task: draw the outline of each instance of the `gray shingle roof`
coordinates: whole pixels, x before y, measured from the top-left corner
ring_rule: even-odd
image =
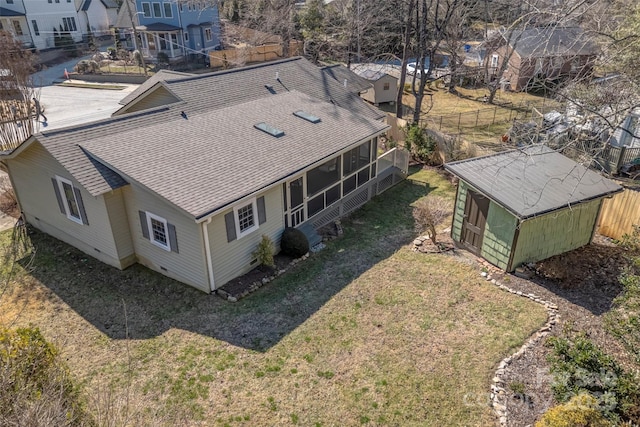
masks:
[[[372,84],[348,68],[340,64],[334,64],[336,65],[325,66],[321,68],[322,72],[329,75],[335,80],[344,86],[344,81],[347,80],[347,89],[355,93],[359,93],[372,87]]]
[[[81,126],[76,126],[44,132],[33,136],[91,195],[96,196],[128,184],[125,180],[117,173],[93,159],[78,144],[88,138],[109,136],[113,138],[121,129],[141,127],[153,120],[150,116],[158,117],[168,112],[167,108],[163,106],[162,111],[150,111],[100,121]]]
[[[368,118],[379,119],[384,118],[384,113],[370,106],[358,96],[348,91],[338,82],[303,57],[294,57],[278,61],[241,68],[220,71],[213,73],[166,81],[164,85],[187,104],[186,111],[191,112],[215,109],[236,105],[268,96],[272,96],[272,92],[277,94],[296,90],[323,101],[332,103]]]
[[[79,145],[96,158],[197,218],[201,217],[282,179],[355,143],[385,130],[387,126],[380,121],[360,116],[330,103],[323,102],[296,91],[266,97],[230,107],[187,114],[187,119],[181,118],[180,108],[170,108],[151,114],[142,114],[89,126],[82,129],[43,135],[47,149],[67,146],[67,156],[74,159],[64,164],[84,186],[89,177],[83,175],[86,164],[77,159],[75,148]],[[253,127],[258,122],[265,122],[284,131],[285,135],[278,139]],[[293,115],[295,110],[303,110],[321,118],[321,122],[314,124]],[[93,191],[105,188],[104,182],[99,186],[91,182]]]
[[[562,27],[553,26],[549,27],[539,27],[529,28],[522,30],[513,30],[509,39],[509,33],[505,34],[505,39],[510,41],[513,46],[514,42],[516,51],[520,57],[555,57],[557,56],[568,57],[579,55],[597,55],[599,52],[599,48],[590,38],[586,36],[581,28],[577,27]]]
[[[159,81],[164,81],[176,78],[180,78],[184,77],[193,76],[194,74],[180,72],[168,70],[161,70],[153,75],[137,88],[120,101],[119,104],[124,105],[132,101],[139,96],[148,90]]]
[[[623,190],[616,183],[560,154],[545,146],[533,146],[520,150],[513,150],[492,155],[446,164],[445,168],[522,219],[569,207],[578,203],[611,194]]]

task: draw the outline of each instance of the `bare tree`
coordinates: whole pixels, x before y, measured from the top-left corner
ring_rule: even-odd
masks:
[[[19,41],[13,38],[11,34],[5,31],[0,31],[0,149],[4,151],[13,149],[38,130],[38,123],[35,114],[35,105],[32,100],[38,100],[38,93],[34,87],[31,76],[33,69],[34,59],[30,51],[24,49]]]

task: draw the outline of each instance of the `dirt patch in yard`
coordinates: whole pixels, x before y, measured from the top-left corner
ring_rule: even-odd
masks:
[[[618,277],[630,253],[612,243],[610,239],[597,235],[592,244],[538,263],[534,266],[535,273],[529,281],[512,275],[497,273],[493,275],[497,280],[515,290],[538,295],[543,299],[559,306],[560,321],[552,334],[559,335],[568,330],[584,332],[593,342],[611,355],[627,369],[637,367],[621,344],[607,332],[604,326],[604,316],[611,308],[613,299],[621,293],[622,287],[618,281]],[[547,359],[550,353],[543,341],[507,367],[504,377],[508,394],[507,405],[509,426],[530,426],[548,409],[556,404],[551,391],[552,380]]]

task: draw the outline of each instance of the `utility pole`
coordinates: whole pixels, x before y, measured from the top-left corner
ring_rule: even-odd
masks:
[[[141,64],[143,68],[145,77],[149,76],[148,75],[144,55],[141,48],[138,47],[138,35],[136,27],[136,22],[134,22],[133,15],[130,6],[130,0],[125,0],[127,8],[128,14],[130,18],[133,30],[134,42],[135,49],[139,51]]]

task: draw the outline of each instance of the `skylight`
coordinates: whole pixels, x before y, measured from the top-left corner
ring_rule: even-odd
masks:
[[[309,113],[302,110],[298,110],[293,113],[294,115],[312,123],[318,123],[322,120],[320,118],[314,115]]]
[[[280,137],[284,135],[284,131],[283,131],[263,122],[261,122],[254,125],[255,128],[258,129],[275,137]]]

